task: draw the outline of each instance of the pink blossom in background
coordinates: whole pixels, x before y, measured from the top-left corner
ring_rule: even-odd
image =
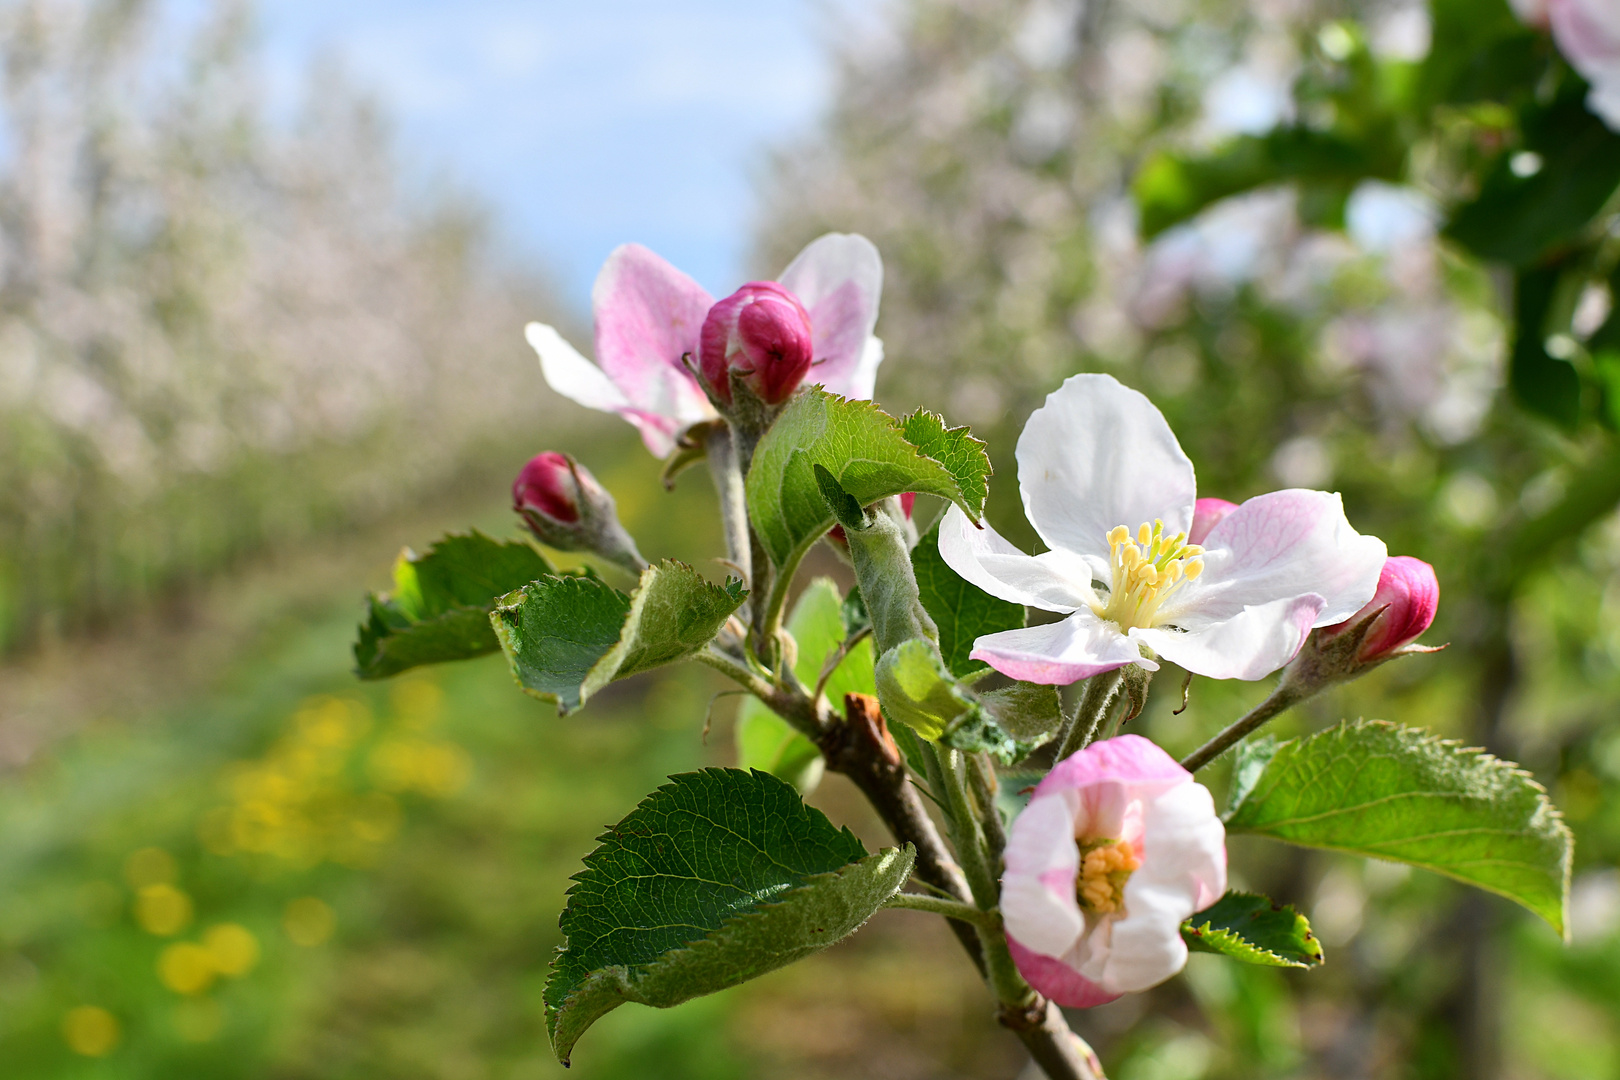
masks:
[[[1620,131],[1620,3],[1615,0],[1543,0],[1540,13],[1522,0],[1516,6],[1522,18],[1529,14],[1528,22],[1542,16],[1540,25],[1549,25],[1555,42],[1567,60],[1591,86],[1587,101],[1588,108],[1613,130]]]
[[[646,248],[631,243],[615,249],[601,270],[592,293],[597,364],[590,363],[549,324],[529,323],[525,336],[539,355],[544,376],[553,389],[586,407],[618,414],[638,428],[650,452],[667,457],[682,430],[718,416],[683,358],[698,361],[702,326],[716,302],[700,285]],[[809,244],[780,275],[776,282],[808,315],[813,360],[808,378],[843,396],[870,400],[883,354],[881,341],[872,334],[877,319],[882,282],[882,262],[874,244],[854,234],[827,234]]]
[[[1188,537],[1197,522],[1195,472],[1163,417],[1147,398],[1106,375],[1072,376],[1030,417],[1016,450],[1025,514],[1049,550],[1034,557],[1021,552],[987,526],[976,526],[957,508],[949,509],[940,527],[940,555],[959,575],[995,597],[1069,616],[1062,621],[978,637],[972,655],[1015,679],[1063,685],[1132,663],[1154,671],[1159,664],[1143,650],[1210,678],[1259,679],[1288,663],[1313,627],[1341,622],[1372,597],[1387,552],[1381,540],[1356,533],[1346,520],[1339,495],[1293,488],[1258,496],[1212,520],[1223,507],[1207,502],[1203,522],[1213,522],[1200,543]]]
[[[1127,735],[1091,745],[1059,763],[1037,787],[1027,807],[1013,823],[1006,849],[1001,903],[1011,954],[1029,984],[1060,1005],[1085,1009],[1153,986],[1181,971],[1188,952],[1180,933],[1181,922],[1219,899],[1226,889],[1225,835],[1210,793],[1161,749],[1141,736]]]

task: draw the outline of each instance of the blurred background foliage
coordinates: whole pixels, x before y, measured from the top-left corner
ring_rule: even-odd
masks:
[[[59,1],[1,4],[6,136],[0,183],[0,631],[13,656],[0,681],[0,1062],[25,1077],[509,1077],[553,1075],[538,999],[568,878],[594,835],[671,771],[731,760],[731,706],[704,672],[655,673],[564,719],[516,693],[494,659],[362,687],[345,674],[358,581],[383,587],[392,549],[470,522],[505,535],[504,478],[541,445],[577,452],[608,486],[647,553],[704,561],[715,551],[710,494],[695,474],[666,495],[632,436],[546,398],[517,330],[548,307],[545,280],[498,262],[467,199],[404,195],[379,110],[330,73],[316,77],[304,118],[280,128],[257,113],[245,10],[224,4],[183,54],[153,49],[151,4]],[[1201,491],[1237,500],[1282,485],[1342,490],[1354,523],[1438,568],[1444,653],[1387,666],[1279,721],[1286,731],[1372,714],[1441,731],[1520,761],[1548,786],[1577,833],[1571,945],[1495,899],[1387,865],[1234,842],[1235,876],[1309,912],[1329,952],[1323,970],[1284,974],[1198,957],[1169,985],[1075,1017],[1118,1080],[1244,1077],[1620,1078],[1620,476],[1612,202],[1620,161],[1546,34],[1522,26],[1502,0],[1423,4],[1300,0],[901,0],[840,48],[838,94],[823,128],[778,154],[764,179],[756,264],[763,275],[826,229],[867,233],[886,258],[880,401],[895,411],[926,403],[992,442],[996,525],[1027,546],[1011,454],[1024,417],[1068,373],[1109,370],[1161,405],[1199,469]],[[939,926],[890,912],[846,945],[749,986],[671,1011],[618,1010],[575,1057],[586,1077],[1013,1077],[1021,1065]],[[1261,686],[1194,682],[1186,711],[1167,670],[1140,728],[1175,752],[1188,750],[1262,693]],[[812,799],[881,843],[840,777]]]

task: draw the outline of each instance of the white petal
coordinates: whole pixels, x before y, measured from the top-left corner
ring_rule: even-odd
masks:
[[[1163,611],[1164,620],[1192,629],[1234,617],[1245,608],[1314,592],[1324,599],[1314,625],[1330,625],[1344,620],[1364,606],[1375,592],[1388,550],[1379,538],[1359,535],[1346,520],[1339,494],[1293,489],[1269,493],[1246,501],[1219,522],[1205,539],[1204,574],[1185,588]]]
[[[978,637],[970,657],[987,662],[998,671],[1018,680],[1051,685],[1067,685],[1101,672],[1136,663],[1148,670],[1157,670],[1158,664],[1141,656],[1139,645],[1121,632],[1116,624],[1099,619],[1089,608],[1081,608],[1061,622],[1014,630]]]
[[[1196,489],[1193,467],[1158,409],[1144,396],[1107,375],[1083,374],[1071,377],[1030,416],[1017,446],[1019,482],[1027,517],[1047,545],[1105,559],[1109,556],[1108,531],[1121,524],[1134,531],[1139,524],[1162,518],[1167,533],[1185,532],[1191,525]]]
[[[1245,609],[1231,618],[1180,632],[1162,627],[1132,630],[1130,636],[1153,650],[1159,656],[1197,674],[1216,679],[1258,680],[1286,665],[1299,650],[1317,620],[1323,600],[1317,593],[1298,597],[1287,597]]]
[[[858,361],[841,375],[838,371],[827,372],[818,367],[813,368],[807,379],[811,383],[820,381],[827,391],[855,400],[872,400],[875,395],[875,382],[878,370],[884,358],[883,342],[875,336],[869,336]]]
[[[814,353],[818,374],[811,377],[836,393],[846,393],[841,387],[859,388],[858,370],[868,359],[868,350],[878,315],[883,275],[882,260],[874,244],[862,235],[829,233],[810,243],[779,276],[778,282],[796,295],[810,315]],[[875,378],[876,363],[882,361],[879,350],[867,373]],[[870,385],[864,395],[845,395],[871,398]]]
[[[1074,881],[1080,859],[1074,835],[1074,792],[1064,791],[1032,799],[1028,807],[1015,819],[1005,852],[1006,870],[1003,879],[1001,906],[1008,932],[1033,951],[1052,956],[1063,956],[1084,932],[1084,920],[1075,898]]]
[[[649,451],[657,458],[667,457],[674,449],[676,432],[703,417],[671,417],[636,407],[602,370],[587,360],[552,327],[532,321],[525,328],[525,338],[539,355],[543,376],[555,391],[586,407],[618,414],[638,428]]]
[[[1187,949],[1180,935],[1180,923],[1225,892],[1226,882],[1224,831],[1207,788],[1189,781],[1144,804],[1143,866],[1127,880],[1124,896],[1125,917],[1114,919],[1105,943],[1095,933],[1081,973],[1111,993],[1143,991],[1175,975],[1186,963]]]
[[[939,549],[942,558],[958,575],[989,594],[1011,602],[1067,614],[1087,605],[1092,598],[1090,567],[1076,560],[1027,555],[1005,540],[986,523],[982,528],[972,524],[958,506],[951,504],[940,524]]]

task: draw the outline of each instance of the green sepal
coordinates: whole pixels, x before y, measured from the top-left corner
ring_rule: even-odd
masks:
[[[488,617],[517,682],[529,694],[556,703],[560,714],[575,710],[610,682],[692,656],[710,642],[748,594],[739,581],[732,580],[722,587],[709,583],[690,566],[667,559],[644,570],[634,593],[628,595],[595,578],[545,577],[501,597]]]
[[[1277,904],[1265,897],[1244,892],[1228,892],[1216,903],[1194,915],[1182,924],[1181,935],[1190,950],[1220,954],[1244,962],[1266,966],[1304,968],[1320,965],[1324,959],[1321,943],[1311,931],[1308,921],[1290,906]]]
[[[544,995],[548,1031],[556,1057],[566,1065],[576,1041],[595,1020],[627,1000],[664,1008],[746,981],[829,946],[859,928],[908,879],[915,854],[909,846],[868,855],[851,832],[837,828],[781,780],[758,771],[709,769],[673,777],[604,835],[575,878],[561,922],[566,944],[559,950]]]
[[[1344,851],[1417,866],[1496,893],[1524,906],[1565,934],[1573,837],[1541,786],[1516,765],[1426,732],[1379,721],[1344,722],[1318,733],[1280,743],[1225,817],[1227,832],[1262,835],[1305,846]]]
[[[477,531],[446,536],[420,555],[406,548],[394,565],[394,590],[369,596],[367,619],[360,625],[353,649],[357,676],[368,680],[385,678],[420,665],[472,658],[496,651],[500,647],[487,617],[497,598],[526,583],[556,572],[532,545],[521,541],[497,541]]]

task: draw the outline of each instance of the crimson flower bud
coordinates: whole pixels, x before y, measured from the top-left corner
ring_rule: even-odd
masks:
[[[732,403],[731,375],[736,374],[766,405],[776,405],[786,400],[801,383],[813,360],[812,332],[808,312],[793,293],[774,282],[753,282],[711,307],[701,329],[699,341],[699,367],[712,392],[725,406]]]
[[[1413,641],[1431,626],[1437,612],[1439,587],[1435,571],[1430,564],[1410,556],[1397,556],[1386,559],[1374,597],[1359,611],[1344,622],[1318,631],[1325,637],[1334,637],[1365,621],[1369,622],[1357,651],[1357,658],[1364,663],[1385,659]]]
[[[585,467],[566,454],[550,451],[536,455],[523,467],[512,487],[514,509],[539,541],[560,551],[592,551],[637,573],[647,566],[634,541],[620,524],[612,496]]]

